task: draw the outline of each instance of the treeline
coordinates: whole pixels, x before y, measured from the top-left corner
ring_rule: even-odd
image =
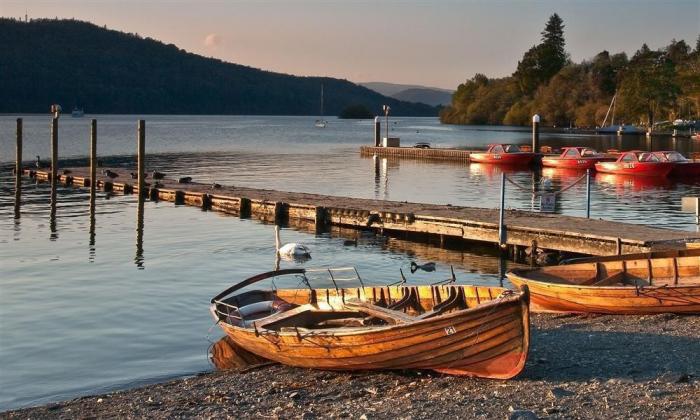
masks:
[[[0,18],[0,113],[47,113],[51,103],[58,103],[69,110],[76,105],[89,113],[160,114],[249,114],[272,115],[319,115],[321,85],[325,86],[324,109],[326,115],[336,115],[349,105],[360,104],[379,116],[382,112],[382,105],[389,104],[394,115],[437,116],[437,107],[392,99],[345,80],[315,77],[303,77],[271,72],[192,54],[175,46],[152,39],[99,27],[90,23],[72,20],[36,19],[29,22]]]
[[[485,124],[528,125],[533,114],[538,113],[545,124],[559,126],[596,127],[602,124],[612,99],[616,94],[615,122],[647,126],[677,119],[700,119],[700,36],[694,50],[684,41],[673,41],[663,49],[651,50],[645,43],[630,59],[624,52],[613,54],[603,51],[590,60],[578,64],[571,61],[565,47],[563,20],[555,13],[547,22],[540,44],[533,47],[525,53],[516,70],[510,77],[491,79],[480,73],[459,86],[453,96],[451,105],[440,111],[441,122],[456,124]]]

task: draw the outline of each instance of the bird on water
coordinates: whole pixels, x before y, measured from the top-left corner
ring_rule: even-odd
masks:
[[[289,243],[281,245],[279,230],[279,226],[275,225],[275,239],[276,251],[278,255],[285,258],[306,259],[311,258],[310,251],[306,246],[296,243]]]
[[[165,177],[165,174],[154,170],[152,173],[152,177],[157,180],[162,179]]]
[[[415,273],[416,271],[420,270],[428,272],[432,272],[435,271],[436,267],[436,263],[432,262],[430,262],[420,265],[414,262],[411,262],[411,273]]]
[[[179,178],[178,183],[186,184],[187,183],[191,183],[192,181],[192,177],[186,176],[187,177],[183,177]]]
[[[117,178],[119,175],[116,173],[108,169],[105,169],[103,172],[104,175],[112,179]]]

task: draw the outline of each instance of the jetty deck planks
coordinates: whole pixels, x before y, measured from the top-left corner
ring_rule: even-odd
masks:
[[[214,188],[209,184],[194,183],[180,184],[177,179],[166,178],[158,181],[163,185],[157,188],[150,187],[145,193],[148,198],[190,205],[273,222],[296,220],[314,223],[317,227],[331,225],[358,228],[370,227],[392,231],[437,235],[498,244],[498,210],[480,208],[367,199],[229,186]],[[507,245],[526,247],[536,242],[537,248],[594,255],[608,255],[644,252],[655,250],[685,248],[685,241],[700,241],[700,233],[672,230],[618,222],[513,210],[506,210]],[[138,193],[137,181],[131,178],[129,168],[101,168],[117,173],[115,180],[98,173],[96,187],[106,190],[128,193]],[[69,175],[57,175],[60,182],[80,187],[90,186],[89,168],[69,168]],[[24,174],[36,177],[40,181],[50,179],[50,172],[25,169]]]

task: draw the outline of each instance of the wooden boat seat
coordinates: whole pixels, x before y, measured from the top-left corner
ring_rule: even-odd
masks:
[[[453,309],[467,309],[468,307],[463,288],[450,287],[449,294],[446,300],[434,306],[432,310],[426,312],[416,317],[419,319],[425,319],[437,316]]]
[[[417,319],[404,313],[393,309],[385,308],[369,303],[356,300],[349,300],[345,302],[346,306],[353,309],[357,309],[372,316],[386,321],[392,324],[399,324],[413,322]]]

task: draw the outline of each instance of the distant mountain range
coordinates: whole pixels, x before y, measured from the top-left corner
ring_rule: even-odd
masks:
[[[418,103],[422,103],[434,106],[447,105],[451,103],[453,91],[446,89],[413,85],[398,84],[381,82],[367,82],[359,84],[384,95],[392,97],[399,100]]]
[[[393,115],[437,116],[437,107],[390,98],[346,80],[324,77],[303,77],[271,72],[189,53],[172,44],[100,27],[90,23],[74,20],[36,19],[28,22],[0,17],[0,113],[48,113],[50,103],[58,103],[68,110],[76,106],[84,108],[87,113],[171,114],[318,115],[320,111],[320,93],[322,83],[324,90],[324,115],[337,115],[346,107],[362,105],[375,114],[381,114],[382,104],[390,104]]]

